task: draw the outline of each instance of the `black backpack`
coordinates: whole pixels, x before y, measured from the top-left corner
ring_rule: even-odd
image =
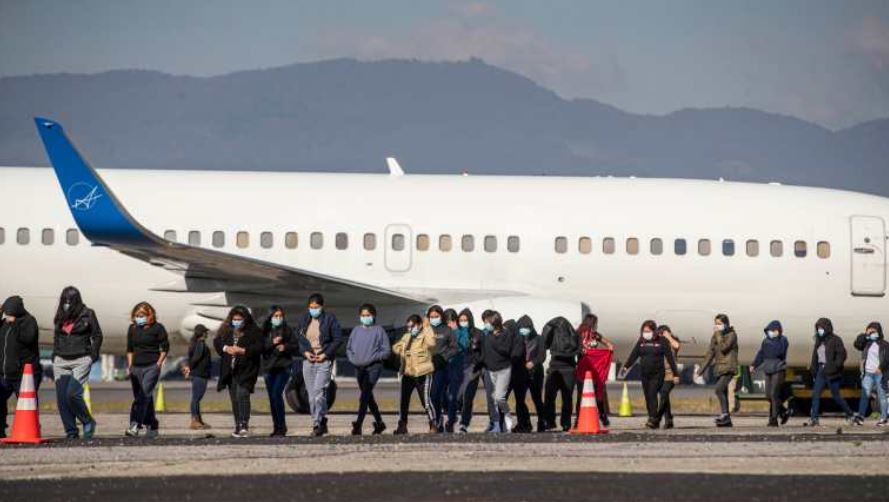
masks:
[[[576,332],[567,320],[563,318],[558,318],[552,322],[552,340],[550,348],[550,352],[554,357],[567,358],[575,357],[579,353],[580,345],[579,338]]]

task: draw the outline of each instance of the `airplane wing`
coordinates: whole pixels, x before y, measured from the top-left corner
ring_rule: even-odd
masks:
[[[223,291],[248,295],[293,297],[301,293],[321,292],[330,305],[357,305],[365,301],[383,305],[427,305],[435,302],[435,298],[409,295],[372,286],[252,258],[166,240],[148,230],[133,218],[99,175],[83,158],[67,137],[61,125],[54,121],[37,117],[35,123],[70,210],[80,230],[93,245],[106,246],[126,255],[180,274],[182,282],[169,286],[170,291]]]

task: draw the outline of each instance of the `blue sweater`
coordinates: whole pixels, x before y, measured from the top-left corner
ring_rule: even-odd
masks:
[[[348,359],[353,366],[360,367],[366,366],[375,363],[385,361],[391,355],[391,349],[388,337],[383,329],[379,326],[372,326],[368,327],[360,326],[356,326],[351,332],[347,344],[346,350]]]
[[[786,361],[787,352],[789,344],[785,336],[781,335],[775,338],[770,338],[766,337],[762,342],[761,346],[755,357],[752,365],[759,368],[763,362],[767,360],[775,360]]]

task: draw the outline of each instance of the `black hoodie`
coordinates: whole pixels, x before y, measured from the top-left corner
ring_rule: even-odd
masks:
[[[470,309],[466,308],[459,313],[459,316],[464,316],[468,317],[469,323],[469,345],[466,356],[464,359],[464,370],[473,367],[479,370],[481,363],[481,340],[484,335],[482,331],[476,328],[473,314]]]
[[[65,359],[75,359],[85,356],[90,356],[94,361],[98,359],[103,339],[103,335],[96,316],[93,310],[82,305],[78,312],[70,319],[60,319],[55,326],[53,356]]]
[[[826,318],[821,318],[816,323],[816,332],[819,326],[825,329],[825,335],[820,337],[816,334],[816,339],[812,354],[810,369],[813,378],[816,374],[819,366],[818,357],[818,349],[821,345],[825,345],[825,350],[826,360],[824,368],[824,374],[829,379],[834,379],[842,375],[844,363],[847,357],[847,353],[842,340],[839,336],[833,333],[833,327],[831,321]]]
[[[568,320],[560,316],[549,321],[543,328],[542,333],[546,347],[550,352],[552,356],[550,364],[551,368],[575,368],[581,351],[580,337]]]
[[[546,349],[543,338],[536,331],[532,320],[528,315],[523,315],[517,322],[517,329],[528,328],[532,332],[527,336],[522,336],[519,332],[519,336],[524,340],[525,348],[525,362],[532,362],[535,366],[543,364],[546,358]]]
[[[483,336],[481,347],[481,358],[483,366],[489,371],[496,372],[511,367],[513,362],[520,361],[524,358],[524,344],[517,333],[504,328],[498,333],[494,333]]]
[[[853,344],[854,348],[861,351],[861,371],[864,372],[864,367],[871,345],[875,343],[879,346],[879,368],[885,381],[889,376],[889,343],[884,338],[882,327],[879,323],[872,323],[868,328],[872,327],[876,329],[878,336],[877,340],[870,340],[866,333],[859,334]]]
[[[3,321],[0,325],[0,352],[0,369],[4,378],[12,380],[20,379],[25,365],[31,362],[35,373],[39,374],[41,370],[39,362],[38,329],[36,319],[28,313],[24,306],[22,298],[18,296],[11,296],[3,303],[2,310],[5,315],[15,316],[15,321],[11,323]]]

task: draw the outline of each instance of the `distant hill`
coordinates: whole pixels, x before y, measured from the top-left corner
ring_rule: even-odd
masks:
[[[38,114],[59,119],[96,167],[385,172],[384,156],[396,155],[409,173],[484,173],[649,176],[765,181],[845,188],[889,195],[889,119],[874,121],[836,132],[796,118],[739,108],[689,109],[661,116],[631,114],[591,99],[567,100],[521,76],[478,61],[439,63],[398,60],[367,62],[343,59],[240,72],[209,78],[174,76],[152,71],[122,70],[89,75],[55,74],[0,79],[0,165],[47,165],[30,118]]]

